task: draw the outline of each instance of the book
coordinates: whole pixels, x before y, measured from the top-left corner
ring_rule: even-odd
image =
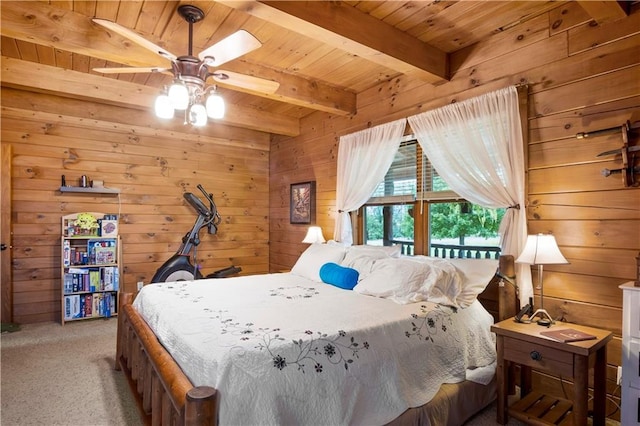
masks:
[[[100,228],[100,235],[104,237],[117,236],[118,232],[118,220],[101,219],[103,220],[99,220]]]
[[[73,318],[72,309],[72,299],[69,295],[64,297],[65,306],[64,319],[68,320]]]
[[[92,312],[94,317],[103,315],[101,314],[102,294],[100,293],[94,293],[92,298],[93,300],[93,308]]]
[[[568,328],[566,329],[562,329],[545,331],[541,331],[540,334],[560,342],[572,342],[579,341],[596,339],[596,336],[574,329]]]
[[[116,253],[114,247],[95,247],[95,264],[111,264],[116,262]]]
[[[103,275],[102,281],[104,286],[100,290],[106,290],[110,291],[118,289],[118,277],[117,275],[118,271],[118,267],[102,267]]]
[[[116,239],[109,239],[107,240],[89,240],[88,242],[87,249],[89,254],[90,264],[113,264],[117,262],[116,253]]]
[[[64,294],[68,294],[73,292],[74,274],[70,273],[64,273]]]
[[[85,294],[81,296],[82,312],[82,317],[92,317],[92,315],[93,299],[92,294]]]
[[[93,292],[101,290],[101,271],[98,269],[91,269],[89,272],[90,282],[89,291]]]
[[[65,311],[64,316],[65,320],[69,320],[82,317],[81,313],[80,302],[80,295],[72,295],[68,296],[65,296]]]

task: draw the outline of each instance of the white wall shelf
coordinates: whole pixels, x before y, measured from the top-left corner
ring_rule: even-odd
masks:
[[[84,193],[107,194],[119,194],[121,189],[101,187],[103,188],[89,187],[82,187],[64,186],[60,186],[60,192],[65,193]]]

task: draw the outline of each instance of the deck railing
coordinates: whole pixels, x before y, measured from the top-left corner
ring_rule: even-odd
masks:
[[[488,259],[498,259],[501,251],[500,247],[496,246],[455,245],[451,244],[431,244],[430,252],[429,256],[444,258],[472,258],[479,259],[483,258]],[[404,255],[414,255],[414,242],[410,241],[390,240],[392,244],[402,245],[401,253]]]

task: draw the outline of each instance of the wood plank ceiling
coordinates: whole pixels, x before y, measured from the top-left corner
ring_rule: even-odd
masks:
[[[434,84],[443,84],[454,72],[450,57],[499,32],[563,5],[564,1],[260,1],[1,1],[2,85],[58,93],[142,109],[151,107],[153,98],[163,86],[171,83],[171,76],[159,73],[104,75],[92,70],[97,67],[128,66],[148,66],[171,67],[168,60],[92,22],[93,16],[114,21],[178,56],[188,54],[188,25],[176,12],[180,4],[192,4],[205,11],[205,18],[193,26],[193,55],[240,29],[248,31],[262,42],[262,47],[223,65],[225,70],[275,81],[281,85],[275,93],[266,93],[218,84],[230,111],[223,121],[227,124],[287,135],[297,135],[299,119],[317,110],[345,116],[357,114],[357,94],[402,74]],[[625,3],[613,1],[585,1],[579,3],[595,21],[601,23],[624,16]],[[90,90],[99,86],[110,90]],[[260,120],[241,118],[259,116]],[[54,79],[65,83],[52,84]],[[62,69],[76,71],[62,73]]]

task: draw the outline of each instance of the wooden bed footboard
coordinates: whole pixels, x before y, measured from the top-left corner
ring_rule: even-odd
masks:
[[[118,327],[115,369],[124,371],[132,391],[145,418],[145,424],[158,425],[184,425],[188,426],[205,425],[216,425],[218,415],[218,393],[214,388],[205,386],[194,387],[177,364],[161,344],[143,319],[132,306],[133,293],[122,293],[120,299],[120,309],[118,315]]]
[[[124,372],[147,424],[156,425],[216,425],[218,418],[219,395],[215,388],[205,386],[194,387],[178,365],[160,343],[153,332],[132,305],[134,293],[121,293],[118,315],[118,327],[115,368]],[[501,320],[515,315],[517,307],[515,287],[514,258],[508,255],[500,256],[499,275],[508,279],[513,285],[505,283],[505,279],[497,275],[490,282],[485,290],[478,298],[496,320]]]

